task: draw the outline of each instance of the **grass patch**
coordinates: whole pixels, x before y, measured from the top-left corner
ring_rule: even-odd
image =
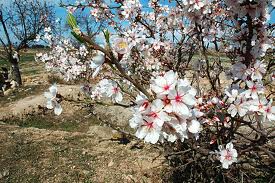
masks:
[[[32,115],[29,116],[22,119],[17,118],[11,119],[4,121],[6,123],[13,125],[17,125],[21,127],[32,127],[42,129],[54,130],[58,130],[70,132],[87,132],[87,131],[91,125],[94,125],[99,123],[99,122],[95,117],[91,117],[87,119],[82,117],[88,114],[84,111],[72,116],[54,116],[51,111],[47,111],[45,115],[38,114]]]

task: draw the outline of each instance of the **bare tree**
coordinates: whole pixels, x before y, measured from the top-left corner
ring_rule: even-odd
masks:
[[[18,84],[22,85],[21,75],[18,63],[20,59],[19,51],[24,48],[26,48],[36,40],[36,35],[44,31],[44,28],[54,25],[55,14],[54,13],[54,6],[46,1],[38,0],[12,0],[9,5],[5,6],[0,6],[0,29],[3,34],[4,35],[0,34],[0,42],[2,45],[5,52],[5,57],[11,64],[14,77]],[[13,56],[17,53],[16,57]]]

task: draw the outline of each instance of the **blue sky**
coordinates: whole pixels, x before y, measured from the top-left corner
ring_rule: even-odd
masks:
[[[67,13],[65,8],[60,8],[58,5],[58,3],[56,3],[56,13],[57,17],[60,17],[58,18],[64,19],[65,16],[66,18]],[[271,24],[275,23],[275,10],[273,10],[271,16],[269,23],[273,23]],[[142,4],[147,5],[148,0],[141,0]],[[75,2],[75,0],[68,0],[68,2],[72,2],[71,3]],[[57,0],[56,1],[54,0],[50,0],[48,1],[53,1],[57,2]]]
[[[57,0],[45,0],[46,1],[54,3],[55,5],[56,15],[58,19],[59,17],[62,21],[66,21],[67,12],[65,8],[63,8],[59,7],[59,2],[61,1]],[[275,11],[274,9],[271,15],[270,21],[268,22],[272,23],[275,23]],[[4,4],[5,5],[9,4],[10,0],[0,0],[0,4]],[[148,0],[141,0],[141,3],[146,6],[147,6]],[[66,2],[73,3],[77,0],[63,0],[63,2]],[[166,1],[167,3],[167,0],[161,0],[160,2],[162,3]],[[0,31],[0,37],[2,34],[2,32],[0,28],[1,33]],[[113,0],[108,0],[111,1],[115,1]],[[43,1],[44,1],[44,0],[40,0]]]

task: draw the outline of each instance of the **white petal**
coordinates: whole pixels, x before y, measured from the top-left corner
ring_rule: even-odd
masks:
[[[101,66],[100,64],[100,66],[98,66],[95,70],[92,75],[92,78],[95,78],[98,74],[101,69],[102,64]]]
[[[121,93],[120,92],[116,94],[115,99],[115,100],[117,103],[122,101],[123,99],[123,97]]]
[[[153,144],[157,143],[157,141],[158,141],[160,136],[160,132],[156,130],[154,130],[152,131],[146,135],[145,140],[144,138],[145,142],[149,142]]]
[[[53,84],[49,89],[49,90],[53,97],[54,96],[55,97],[57,92],[57,88],[56,84]]]
[[[130,127],[133,128],[137,128],[142,121],[142,117],[140,113],[135,113],[131,119],[129,121]]]
[[[192,95],[188,94],[187,94],[183,96],[183,102],[188,105],[195,105],[196,101],[194,97]]]
[[[177,76],[176,72],[175,74],[174,71],[171,70],[167,72],[164,76],[165,80],[166,78],[167,84],[171,85],[171,84],[175,83]]]
[[[222,167],[226,169],[228,169],[229,164],[227,163],[229,162],[225,161],[222,163]]]
[[[247,109],[240,107],[238,111],[238,112],[240,116],[241,117],[242,117],[246,114],[247,110]]]
[[[231,142],[226,145],[226,149],[231,150],[233,149],[233,144]]]
[[[269,121],[274,121],[275,119],[275,114],[269,113],[271,114],[267,114],[267,119],[268,117]]]
[[[171,104],[172,102],[173,107],[173,111],[179,113],[184,116],[189,116],[190,113],[188,108],[184,103],[172,101]]]
[[[163,102],[159,99],[157,99],[153,101],[152,104],[152,111],[156,111],[156,112],[161,110],[164,106]]]
[[[200,130],[200,122],[196,121],[197,120],[192,120],[190,125],[188,127],[189,132],[194,133],[198,133]]]
[[[44,96],[48,99],[52,99],[54,96],[53,97],[52,93],[48,92],[44,92]]]
[[[46,107],[49,109],[53,109],[53,104],[52,100],[47,100]]]
[[[54,110],[54,112],[56,115],[60,115],[61,114],[63,109],[62,108],[60,104],[56,103]]]
[[[142,139],[146,136],[148,132],[146,127],[142,127],[138,128],[138,129],[135,134],[137,138]]]

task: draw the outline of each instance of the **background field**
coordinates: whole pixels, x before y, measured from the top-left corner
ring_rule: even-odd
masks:
[[[123,129],[129,129],[128,122],[130,111],[117,107],[107,107],[103,106],[93,107],[76,103],[63,101],[61,104],[64,109],[64,113],[60,116],[53,115],[53,111],[45,110],[45,99],[43,94],[56,78],[52,75],[45,72],[43,63],[35,62],[34,55],[39,50],[28,50],[22,54],[20,64],[24,85],[23,87],[17,90],[9,90],[5,97],[0,97],[0,182],[35,182],[117,182],[121,181],[126,182],[157,182],[161,181],[162,171],[166,165],[162,163],[165,157],[159,155],[161,152],[153,146],[145,144],[129,136],[125,137],[119,132],[108,126],[114,125]],[[64,96],[75,99],[82,96],[79,92],[79,85],[63,85],[58,86],[59,92]],[[9,67],[9,64],[1,60],[0,66]],[[100,115],[102,119],[108,119],[109,125],[96,117]],[[127,115],[120,115],[122,112]]]

